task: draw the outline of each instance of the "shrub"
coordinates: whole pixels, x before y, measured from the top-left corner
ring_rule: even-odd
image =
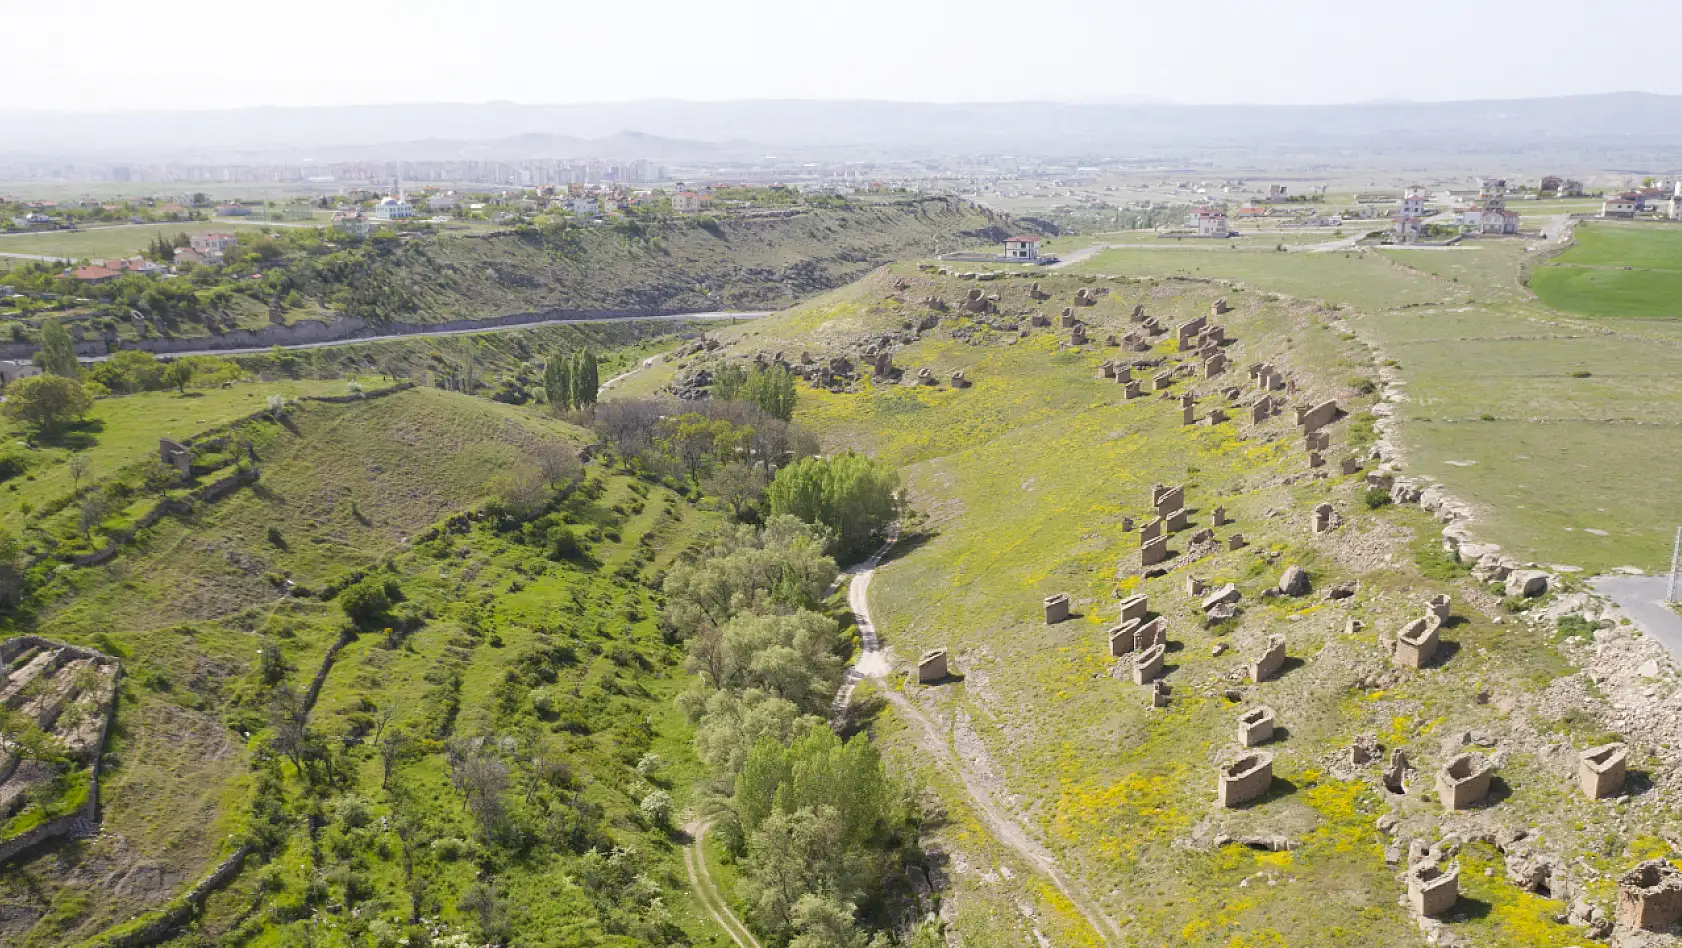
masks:
[[[1567,638],[1592,639],[1595,628],[1595,625],[1579,614],[1562,615],[1557,621],[1557,629],[1560,635]]]
[[[1571,377],[1579,379],[1592,377],[1592,373],[1587,370],[1577,370],[1570,373]]]
[[[1393,502],[1391,494],[1383,488],[1378,486],[1370,486],[1363,492],[1362,499],[1366,507],[1371,510],[1376,510]]]
[[[341,592],[338,598],[342,611],[360,631],[368,631],[387,625],[393,602],[389,587],[395,582],[386,582],[370,577],[355,584]]]

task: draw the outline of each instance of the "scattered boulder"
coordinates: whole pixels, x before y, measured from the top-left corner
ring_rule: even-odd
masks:
[[[1507,576],[1505,589],[1508,596],[1537,597],[1546,594],[1549,588],[1549,574],[1540,570],[1515,570]]]
[[[1292,565],[1285,570],[1278,583],[1278,588],[1281,593],[1292,597],[1306,595],[1310,590],[1310,584],[1307,572],[1297,565]]]

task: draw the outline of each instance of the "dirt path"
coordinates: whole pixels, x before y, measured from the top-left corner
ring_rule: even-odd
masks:
[[[691,888],[717,924],[729,935],[740,948],[763,948],[742,920],[736,917],[711,876],[703,847],[704,837],[711,824],[707,821],[694,821],[683,827],[693,840],[683,850],[684,861]]]
[[[939,726],[903,694],[887,685],[878,690],[911,725],[915,737],[930,759],[960,781],[979,817],[997,841],[1018,853],[1044,874],[1055,887],[1076,906],[1093,930],[1107,945],[1122,941],[1119,929],[1080,886],[1068,878],[1059,868],[1052,853],[1030,835],[1023,825],[996,801],[990,789],[955,752]],[[845,713],[857,683],[866,678],[885,679],[893,667],[876,632],[869,610],[868,588],[877,564],[898,538],[897,524],[882,548],[852,570],[848,593],[849,608],[853,611],[863,645],[859,659],[848,672],[832,706],[832,714],[837,721]]]

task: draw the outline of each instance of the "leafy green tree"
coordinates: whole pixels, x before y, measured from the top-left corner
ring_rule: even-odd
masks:
[[[701,633],[690,640],[690,668],[707,675],[714,687],[736,690],[751,688],[788,700],[806,713],[816,713],[826,708],[841,676],[843,663],[839,653],[839,631],[834,621],[813,611],[801,609],[789,614],[758,615],[751,613],[739,613],[715,633]]]
[[[723,400],[731,400],[739,398],[748,381],[748,370],[738,363],[724,363],[714,372],[713,381],[710,392],[712,397]]]
[[[816,608],[837,574],[835,563],[823,550],[824,541],[812,528],[789,516],[770,520],[761,530],[744,524],[715,534],[692,555],[671,565],[663,585],[666,598],[665,620],[683,638],[721,629],[735,616],[742,613],[764,614]],[[714,680],[724,676],[719,670]]]
[[[573,408],[572,371],[572,360],[568,357],[560,355],[553,355],[546,361],[544,373],[544,386],[548,401],[553,410],[560,411]]]
[[[151,352],[135,349],[125,349],[116,353],[109,359],[94,366],[91,373],[94,380],[104,383],[108,388],[128,394],[160,388],[163,384],[164,366]]]
[[[731,774],[740,773],[750,750],[762,740],[768,739],[785,744],[795,736],[822,722],[820,717],[803,713],[792,701],[755,689],[741,691],[720,690],[703,697],[700,691],[687,692],[679,698],[680,705],[697,721],[695,743],[698,756],[720,773]]]
[[[40,348],[35,357],[35,361],[46,372],[68,379],[77,379],[80,374],[80,366],[75,353],[73,340],[58,318],[50,318],[42,321],[40,332]]]
[[[367,577],[340,592],[338,599],[341,609],[359,631],[372,631],[392,622],[391,610],[394,604],[401,599],[401,589],[394,580],[384,580],[374,577]]]
[[[837,555],[845,559],[857,558],[867,552],[875,534],[899,515],[898,474],[884,463],[850,451],[823,458],[805,458],[778,471],[766,493],[773,515],[790,515],[808,523],[821,525],[833,533]]]
[[[795,925],[794,910],[797,903],[809,894],[829,899],[841,898],[848,874],[847,857],[839,815],[830,807],[773,812],[750,837],[748,858],[744,864],[743,888],[752,916],[762,929],[780,935]]]
[[[582,408],[596,404],[598,400],[599,384],[597,358],[590,349],[580,349],[573,353],[570,373],[571,406],[577,408]]]
[[[796,406],[797,394],[793,373],[785,366],[777,364],[755,372],[747,380],[742,390],[742,397],[760,408],[766,415],[786,422],[791,420]]]
[[[169,386],[177,389],[179,393],[184,394],[186,386],[192,381],[195,371],[194,365],[188,360],[179,359],[169,363],[163,370],[163,381]]]
[[[92,408],[92,400],[80,382],[54,374],[44,374],[15,381],[8,388],[6,400],[0,407],[0,413],[13,420],[30,426],[40,433],[50,433],[66,422],[86,415]]]
[[[793,927],[800,933],[789,944],[789,948],[866,948],[866,936],[859,931],[854,918],[854,905],[810,893],[801,896],[795,904],[791,916]]]

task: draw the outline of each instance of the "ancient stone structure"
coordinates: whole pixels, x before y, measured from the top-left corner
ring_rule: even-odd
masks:
[[[1137,620],[1129,620],[1108,630],[1107,636],[1111,657],[1120,657],[1131,653],[1135,648],[1135,633],[1141,623]]]
[[[1165,707],[1169,704],[1171,689],[1165,681],[1158,679],[1152,683],[1151,692],[1151,699],[1152,707],[1157,708]]]
[[[1451,598],[1447,593],[1434,596],[1426,601],[1426,609],[1440,621],[1445,622],[1450,618]]]
[[[918,385],[927,386],[932,386],[937,385],[937,381],[929,368],[923,367],[918,370],[916,377],[916,381]]]
[[[1265,681],[1276,675],[1284,663],[1286,656],[1285,638],[1281,635],[1273,634],[1268,637],[1265,648],[1261,654],[1250,663],[1250,676],[1252,681],[1257,683]]]
[[[1168,557],[1167,537],[1162,536],[1145,543],[1141,548],[1141,564],[1145,566],[1151,566],[1165,561]]]
[[[1099,366],[1099,378],[1114,379],[1116,366],[1113,360],[1106,360]]]
[[[1186,426],[1191,426],[1196,424],[1197,420],[1196,409],[1192,406],[1184,406],[1182,409],[1182,424]]]
[[[950,379],[951,387],[955,389],[964,389],[970,387],[971,383],[965,376],[963,370],[957,370],[952,373]]]
[[[1169,487],[1158,485],[1152,490],[1152,505],[1160,516],[1164,516],[1170,511],[1184,507],[1184,488],[1179,486]]]
[[[1318,452],[1310,452],[1308,457],[1310,469],[1316,469],[1325,465],[1325,461],[1323,455]]]
[[[1146,617],[1148,610],[1148,597],[1143,594],[1135,594],[1120,601],[1120,619],[1124,622],[1135,619],[1142,620]]]
[[[1202,579],[1188,574],[1185,578],[1186,596],[1195,598],[1201,596],[1205,588],[1205,584]]]
[[[1059,328],[1072,328],[1076,322],[1076,318],[1072,307],[1065,307],[1060,315]]]
[[[1172,384],[1173,378],[1173,372],[1164,372],[1155,376],[1152,381],[1153,391],[1158,392],[1166,391],[1168,387]]]
[[[1179,348],[1183,350],[1188,348],[1191,343],[1207,324],[1207,317],[1200,315],[1179,325],[1176,331],[1176,341]]]
[[[1163,518],[1157,517],[1151,519],[1144,523],[1140,530],[1140,538],[1141,546],[1162,536],[1164,524]]]
[[[1275,712],[1270,707],[1262,706],[1246,712],[1240,716],[1238,726],[1239,743],[1246,748],[1258,746],[1271,740],[1274,735],[1276,724]]]
[[[1682,872],[1663,859],[1652,859],[1639,864],[1619,879],[1616,918],[1618,925],[1627,928],[1646,931],[1665,931],[1682,919]]]
[[[1166,651],[1165,646],[1159,643],[1143,650],[1134,658],[1132,673],[1135,684],[1145,684],[1156,679],[1163,671]]]
[[[1050,625],[1067,620],[1070,614],[1070,604],[1068,595],[1060,593],[1045,597],[1043,601],[1045,622]]]
[[[1186,529],[1188,523],[1188,517],[1185,508],[1181,507],[1170,511],[1163,517],[1165,529],[1170,532],[1175,532]]]
[[[1077,322],[1071,329],[1070,344],[1074,346],[1083,346],[1089,343],[1086,333],[1086,327],[1084,323]]]
[[[192,453],[189,448],[173,440],[161,438],[159,444],[160,459],[164,464],[174,467],[182,478],[190,476]]]
[[[1241,533],[1234,533],[1228,539],[1228,550],[1233,551],[1244,548],[1247,542]]]
[[[1125,384],[1124,395],[1125,399],[1137,398],[1142,396],[1141,385],[1139,381],[1128,380]]]
[[[1212,512],[1212,526],[1218,528],[1227,525],[1230,521],[1228,520],[1224,506],[1216,506]]]
[[[1319,430],[1307,434],[1304,438],[1305,451],[1325,451],[1329,449],[1330,443],[1330,432]]]
[[[1143,304],[1139,304],[1134,307],[1130,317],[1133,322],[1142,322],[1146,318],[1145,309]]]
[[[1217,407],[1210,410],[1205,420],[1206,424],[1212,427],[1226,422],[1228,418],[1226,411],[1221,408]]]
[[[1409,901],[1412,908],[1417,914],[1429,917],[1443,914],[1449,911],[1458,900],[1458,867],[1445,868],[1435,864],[1426,863],[1411,868],[1407,874]]]
[[[893,364],[891,353],[883,352],[875,356],[872,365],[874,375],[880,379],[898,378],[900,372]]]
[[[1315,431],[1334,421],[1337,417],[1339,412],[1336,400],[1328,400],[1305,410],[1299,410],[1298,423],[1306,432]]]
[[[1259,798],[1270,789],[1273,777],[1272,771],[1273,755],[1264,751],[1259,751],[1242,756],[1236,760],[1219,768],[1218,801],[1222,807],[1234,808]]]
[[[1149,621],[1141,623],[1134,632],[1135,649],[1147,649],[1158,644],[1166,645],[1166,621],[1164,617],[1159,616]]]
[[[1427,667],[1439,647],[1439,630],[1441,622],[1434,613],[1412,621],[1399,633],[1393,654],[1396,664],[1417,669]]]
[[[1131,367],[1118,364],[1113,368],[1113,376],[1118,383],[1126,383],[1132,381],[1132,376]]]
[[[1591,748],[1582,752],[1579,761],[1578,776],[1579,784],[1584,794],[1591,799],[1601,799],[1619,794],[1623,789],[1627,771],[1627,747],[1620,743],[1612,743]]]
[[[1042,292],[1039,281],[1034,281],[1030,286],[1028,295],[1032,299],[1038,301],[1042,301],[1049,298],[1049,294]]]
[[[1328,532],[1334,527],[1335,510],[1330,503],[1322,503],[1313,508],[1312,523],[1312,533],[1319,534]]]
[[[1231,307],[1228,304],[1228,302],[1224,297],[1216,300],[1212,307],[1212,313],[1215,315],[1223,315],[1231,311]]]
[[[918,680],[920,684],[927,684],[941,681],[947,678],[949,673],[946,649],[941,648],[924,652],[918,663]]]
[[[1352,475],[1359,472],[1361,468],[1360,463],[1353,457],[1344,457],[1340,463],[1340,472],[1344,475]]]
[[[1251,410],[1252,420],[1252,424],[1260,424],[1265,422],[1271,415],[1272,404],[1270,397],[1265,396],[1252,406]]]
[[[1479,753],[1465,753],[1452,758],[1436,775],[1436,789],[1443,807],[1449,811],[1467,808],[1481,801],[1488,795],[1493,775],[1493,766]]]

